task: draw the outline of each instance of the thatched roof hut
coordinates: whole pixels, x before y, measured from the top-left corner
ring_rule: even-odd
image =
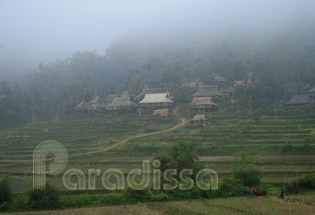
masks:
[[[123,91],[120,95],[120,97],[130,97],[129,91],[127,90]]]
[[[110,104],[106,106],[106,109],[109,110],[131,110],[135,108],[137,106],[131,100],[130,102],[130,97],[116,97]]]
[[[194,97],[192,101],[189,105],[191,109],[195,110],[208,111],[213,111],[217,110],[217,106],[211,99],[211,97]]]
[[[207,124],[207,120],[205,116],[206,115],[195,115],[194,117],[190,122],[190,124],[197,125],[205,125]]]
[[[119,97],[119,94],[114,94],[116,95],[108,95],[106,101],[107,104],[112,103],[116,97]]]
[[[90,112],[95,112],[101,105],[99,100],[99,96],[94,97],[91,101],[87,102],[81,101],[76,107],[76,109],[80,110],[84,110]]]
[[[315,100],[313,99],[308,95],[296,95],[294,96],[285,104],[287,107],[296,108],[308,106],[311,106],[315,104]]]
[[[210,97],[214,100],[219,100],[222,96],[223,95],[218,89],[216,85],[203,85],[205,86],[200,86],[198,90],[193,95],[193,97]]]

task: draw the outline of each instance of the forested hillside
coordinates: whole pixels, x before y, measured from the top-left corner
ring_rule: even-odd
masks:
[[[184,39],[176,42],[176,38],[169,43],[162,40],[149,40],[133,38],[123,38],[114,42],[106,51],[106,55],[101,55],[94,51],[78,52],[66,59],[59,59],[47,64],[40,64],[32,74],[26,74],[22,81],[16,83],[3,81],[0,84],[0,120],[6,124],[1,123],[1,127],[5,127],[19,123],[48,120],[56,116],[72,114],[76,105],[82,100],[89,101],[92,97],[97,95],[104,99],[109,95],[120,93],[124,90],[129,90],[132,96],[136,96],[145,87],[168,87],[176,102],[188,100],[191,91],[185,87],[185,83],[199,79],[204,84],[212,84],[214,75],[219,75],[227,80],[222,88],[227,88],[234,80],[251,80],[253,84],[235,92],[235,97],[239,100],[241,108],[254,109],[283,104],[293,95],[302,93],[303,89],[309,89],[315,86],[315,37],[303,36],[303,32],[291,34],[286,32],[278,35],[253,37],[249,40],[240,34],[231,34],[223,38],[206,35],[192,40]]]

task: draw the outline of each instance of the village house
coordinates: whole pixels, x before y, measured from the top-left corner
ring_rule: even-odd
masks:
[[[211,99],[211,97],[194,97],[192,101],[189,105],[191,109],[191,110],[200,111],[210,111],[212,112],[217,110],[217,106]]]
[[[130,97],[116,97],[111,103],[106,106],[106,110],[111,111],[131,111],[135,110],[136,106],[130,99]]]
[[[198,90],[193,95],[194,99],[196,97],[211,97],[211,100],[214,101],[220,101],[223,94],[219,91],[217,85],[202,85],[204,86],[200,86]]]
[[[242,86],[248,86],[253,85],[252,81],[250,80],[247,81],[237,80],[238,81],[234,81],[232,85],[227,89],[227,92],[229,92],[233,93],[235,88],[235,87]]]
[[[127,90],[123,91],[120,95],[120,97],[130,97],[129,91]]]
[[[99,96],[94,97],[91,101],[88,102],[82,101],[76,106],[77,111],[78,110],[85,111],[89,113],[94,113],[98,110],[101,105],[99,100]]]
[[[286,107],[291,109],[294,108],[299,109],[297,108],[314,107],[315,101],[315,100],[310,97],[309,95],[304,95],[305,94],[301,95],[296,95],[291,98],[285,105]]]
[[[201,126],[205,126],[209,123],[207,123],[207,120],[205,116],[206,115],[195,115],[194,117],[190,122],[191,125],[198,126],[203,125]]]
[[[145,94],[152,94],[167,93],[169,97],[170,95],[168,91],[168,89],[164,88],[146,88],[144,89],[143,89],[141,93],[134,98],[134,101],[138,101],[137,102],[142,100],[144,98]]]
[[[311,89],[306,92],[314,99],[315,97],[315,87]]]
[[[108,104],[114,101],[115,98],[121,96],[118,94],[114,94],[116,95],[108,95],[106,101],[107,105]]]
[[[197,88],[200,84],[200,82],[198,78],[197,80],[191,81],[186,80],[182,82],[184,83],[181,84],[182,87],[194,88]]]
[[[167,93],[154,93],[152,94],[145,94],[144,98],[139,102],[139,109],[144,111],[149,110],[164,109],[168,109],[170,110],[172,108],[173,102],[169,97],[169,94]]]
[[[224,80],[226,79],[217,74],[212,74],[210,75],[209,76],[209,77],[211,81],[211,83],[219,86],[223,86],[224,85],[226,80]]]

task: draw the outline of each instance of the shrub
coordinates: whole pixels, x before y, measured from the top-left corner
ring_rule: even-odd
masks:
[[[244,165],[238,168],[233,171],[233,177],[237,180],[243,185],[249,187],[251,187],[259,185],[263,174],[262,173],[262,172],[251,165],[245,166]]]
[[[183,190],[179,189],[179,186],[176,189],[168,191],[166,192],[173,198],[177,200],[192,199],[199,199],[205,197],[203,190],[196,186],[191,187],[193,188],[187,190]],[[188,183],[183,181],[178,184],[180,185],[181,184]]]
[[[222,183],[219,185],[219,189],[218,190],[215,194],[215,197],[228,197],[237,196],[241,196],[247,193],[249,193],[249,190],[245,188],[245,187],[242,182],[234,178],[224,178]]]
[[[112,192],[114,193],[108,193],[110,194],[103,195],[100,201],[101,204],[112,205],[121,204],[125,202],[126,201],[122,193],[118,193]]]
[[[9,203],[5,201],[6,202],[3,202],[0,206],[0,211],[2,211],[9,210],[11,207],[10,203]]]
[[[304,188],[309,189],[315,189],[315,173],[311,173],[313,174],[308,174],[298,180],[299,185]]]
[[[13,204],[13,208],[18,209],[27,209],[28,207],[29,199],[28,195],[24,194],[21,194],[17,195],[14,199]]]
[[[150,190],[146,188],[147,189],[140,190],[136,190],[129,188],[128,188],[125,195],[126,199],[131,201],[132,202],[140,202],[147,201],[151,200],[152,194]]]
[[[60,207],[60,193],[59,189],[52,185],[51,183],[47,182],[46,184],[46,188],[44,189],[39,189],[31,190],[29,193],[29,206],[34,209],[52,208],[56,208]]]
[[[11,182],[9,177],[7,176],[6,176],[2,178],[0,182],[0,205],[1,205],[5,202],[9,203],[10,205],[12,202],[12,197]]]
[[[294,193],[296,194],[298,193],[300,188],[299,187],[299,183],[296,181],[291,181],[293,182],[288,182],[286,185],[286,192],[290,193]]]
[[[171,199],[169,195],[167,193],[160,191],[153,191],[152,193],[151,200],[154,201],[167,201]]]

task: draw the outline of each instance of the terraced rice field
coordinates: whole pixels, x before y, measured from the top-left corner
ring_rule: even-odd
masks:
[[[228,114],[221,112],[207,114],[211,125],[207,127],[194,127],[189,125],[169,131],[132,139],[108,151],[102,151],[103,149],[127,138],[146,133],[169,129],[181,121],[173,115],[168,119],[158,119],[149,114],[145,114],[140,117],[138,114],[113,114],[79,115],[58,119],[45,123],[30,124],[23,127],[0,131],[0,175],[7,174],[12,176],[14,184],[14,191],[21,192],[28,190],[32,184],[32,154],[35,148],[40,142],[51,139],[61,142],[66,148],[70,156],[66,170],[72,168],[77,168],[86,172],[90,168],[98,169],[102,172],[110,168],[118,168],[126,173],[136,167],[140,167],[144,159],[153,159],[155,153],[167,152],[172,143],[179,141],[189,141],[197,143],[200,148],[199,153],[201,161],[208,167],[218,172],[220,178],[228,176],[233,166],[235,154],[241,151],[252,155],[252,162],[265,173],[263,180],[267,181],[276,182],[289,180],[303,174],[315,171],[315,120],[304,115],[271,116],[256,122],[244,115]],[[63,188],[61,176],[50,177],[51,180],[58,184]],[[96,187],[102,188],[99,178]],[[191,118],[193,114],[189,113],[186,118]]]

